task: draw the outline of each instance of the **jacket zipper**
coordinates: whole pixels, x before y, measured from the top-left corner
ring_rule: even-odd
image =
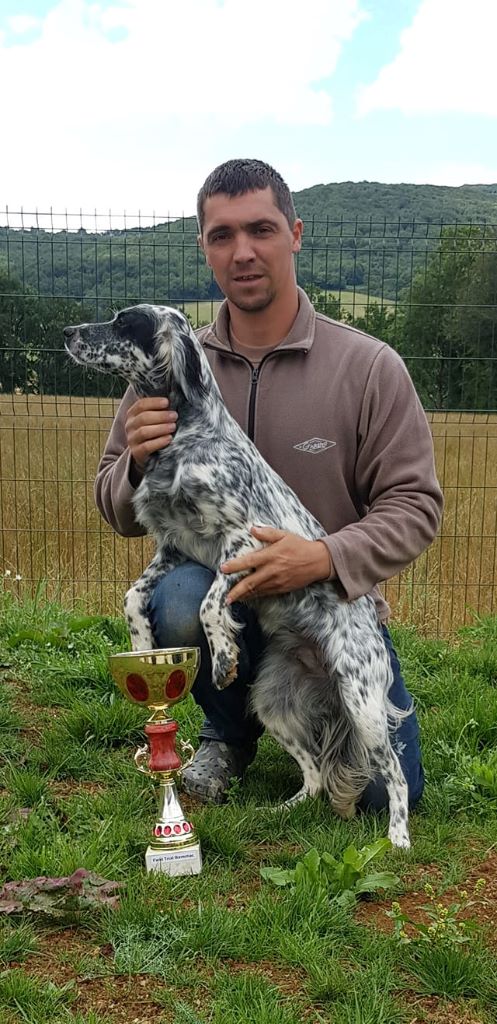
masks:
[[[239,353],[230,352],[229,355],[246,363],[251,368],[251,380],[249,400],[248,423],[247,435],[252,442],[254,442],[255,430],[255,411],[257,392],[257,388],[261,369],[264,363],[274,355],[274,351],[271,351],[263,358],[258,366],[254,367],[247,358]],[[205,342],[202,347],[208,348],[214,351],[219,351],[219,347]],[[306,355],[308,349],[302,349]]]
[[[268,353],[257,367],[254,367],[246,357],[232,351],[231,356],[246,363],[250,367],[251,375],[251,380],[249,400],[248,423],[247,435],[251,441],[254,441],[255,429],[255,406],[256,402],[257,386],[261,368],[263,364],[273,353]],[[202,346],[218,352],[217,346],[210,345],[208,342]]]
[[[255,409],[257,388],[260,370],[262,363],[257,366],[251,366],[251,387],[249,401],[248,424],[248,436],[251,441],[254,441],[255,429]]]

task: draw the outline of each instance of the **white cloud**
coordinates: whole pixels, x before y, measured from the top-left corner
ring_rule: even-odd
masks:
[[[410,27],[401,34],[399,53],[391,63],[382,68],[374,82],[360,89],[358,95],[358,112],[363,115],[375,110],[399,110],[406,114],[425,113],[458,113],[497,116],[497,94],[495,72],[495,42],[497,35],[497,5],[495,0],[473,0],[469,3],[458,0],[422,0]]]
[[[40,21],[36,16],[22,15],[12,15],[7,20],[8,27],[13,34],[20,35],[24,34],[40,26]]]
[[[497,161],[493,168],[483,164],[471,163],[445,162],[434,165],[426,172],[416,171],[409,180],[414,184],[427,184],[451,186],[460,186],[466,184],[497,184]]]
[[[206,174],[212,167],[212,151],[229,150],[230,130],[246,125],[328,125],[332,117],[331,99],[323,82],[331,76],[343,46],[363,17],[357,0],[306,0],[305,10],[299,0],[200,0],[131,0],[106,8],[88,0],[62,0],[45,15],[35,40],[0,39],[0,95],[12,95],[11,82],[16,81],[15,93],[2,112],[2,134],[8,141],[8,161],[2,167],[3,193],[10,203],[66,205],[155,206],[158,201],[180,213],[186,201],[188,213],[203,176],[203,159],[207,159]]]

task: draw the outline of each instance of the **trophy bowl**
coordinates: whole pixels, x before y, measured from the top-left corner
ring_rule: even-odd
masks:
[[[195,680],[200,662],[200,649],[196,647],[162,648],[145,651],[117,653],[109,656],[110,671],[116,684],[124,696],[131,702],[144,705],[152,711],[150,723],[167,720],[166,709],[185,699],[188,695]]]

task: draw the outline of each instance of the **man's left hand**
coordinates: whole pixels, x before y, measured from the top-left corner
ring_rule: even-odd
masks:
[[[329,552],[323,541],[311,541],[288,532],[270,527],[254,527],[249,532],[266,546],[262,548],[232,559],[221,565],[221,571],[227,574],[243,572],[249,573],[234,585],[228,596],[227,603],[254,597],[285,593],[304,587],[313,582],[330,578],[334,575]]]

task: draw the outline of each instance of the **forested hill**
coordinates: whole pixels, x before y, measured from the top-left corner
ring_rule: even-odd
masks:
[[[305,221],[304,246],[298,261],[299,283],[323,289],[358,291],[394,301],[402,297],[429,254],[438,250],[443,227],[456,224],[497,225],[497,185],[465,185],[457,188],[422,185],[341,182],[314,186],[294,194],[297,212]],[[17,230],[0,226],[0,270],[8,261],[8,273],[24,287],[46,296],[91,300],[102,314],[106,306],[117,306],[141,300],[171,302],[219,297],[219,292],[196,245],[196,222],[193,216],[141,228],[93,233],[84,230],[51,232],[40,228]]]
[[[297,212],[305,221],[313,218],[339,222],[374,222],[378,225],[386,221],[390,226],[390,233],[401,223],[401,227],[410,221],[425,224],[484,222],[497,224],[497,184],[485,185],[465,185],[458,187],[406,184],[391,184],[363,181],[320,184],[293,194]]]

